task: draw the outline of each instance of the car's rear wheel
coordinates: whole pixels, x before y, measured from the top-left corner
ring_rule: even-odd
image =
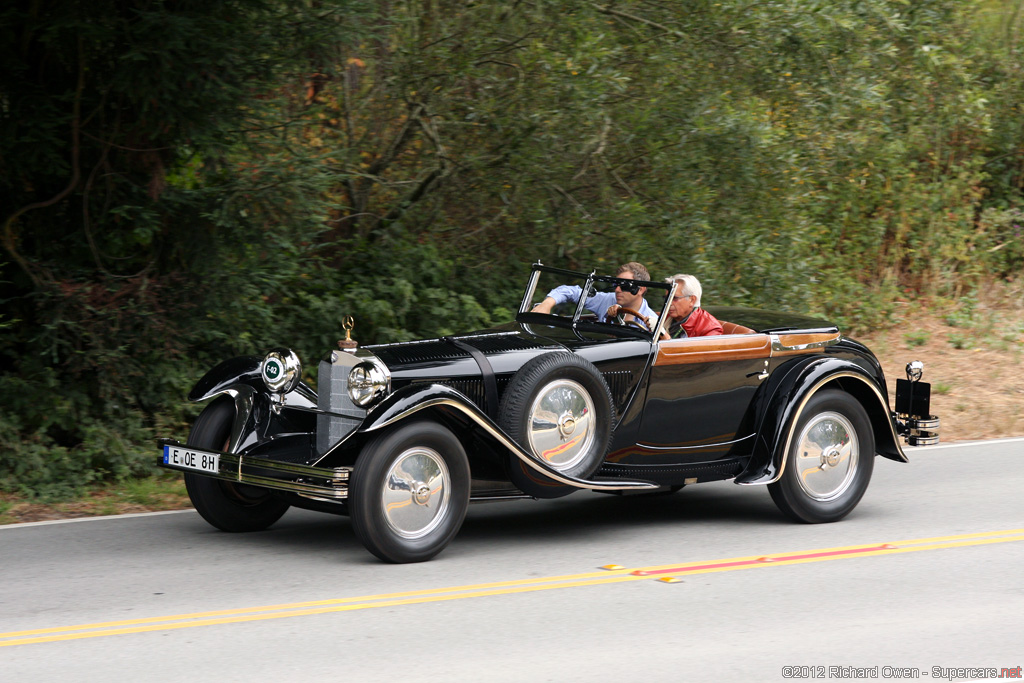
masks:
[[[847,393],[837,390],[825,390],[817,393],[807,402],[797,422],[782,475],[778,481],[769,485],[770,494],[778,507],[795,520],[808,523],[837,522],[854,509],[866,491],[873,470],[874,454],[874,439],[868,415],[861,404]]]
[[[268,490],[258,487],[219,480],[195,474],[185,473],[184,480],[191,502],[202,517],[213,526],[226,532],[243,532],[263,530],[275,523],[290,506]],[[234,402],[226,396],[215,400],[202,411],[192,427],[187,444],[202,449],[222,451],[226,448],[235,414]]]
[[[559,473],[578,478],[589,478],[603,463],[610,442],[615,412],[610,392],[599,371],[588,361],[571,353],[552,353],[536,357],[524,365],[509,383],[499,406],[499,424],[519,445]],[[515,456],[510,456],[508,471],[511,481],[523,492],[539,498],[555,498],[571,493],[576,488],[554,481]]]
[[[459,440],[445,426],[417,420],[379,434],[364,447],[355,464],[350,480],[349,509],[354,531],[366,548],[376,556],[388,562],[407,563],[429,560],[443,550],[457,534],[467,512],[470,489],[470,470],[467,456]]]

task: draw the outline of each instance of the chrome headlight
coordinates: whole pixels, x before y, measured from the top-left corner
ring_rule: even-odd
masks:
[[[370,361],[364,361],[354,366],[349,373],[347,383],[349,396],[354,403],[361,407],[368,407],[385,396],[389,390],[390,379],[385,367],[381,364]]]
[[[288,349],[275,349],[268,353],[261,364],[261,373],[263,381],[272,392],[284,394],[289,392],[296,388],[301,378],[301,364],[296,354]]]

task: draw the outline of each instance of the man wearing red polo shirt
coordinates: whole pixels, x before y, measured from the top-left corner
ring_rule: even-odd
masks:
[[[668,312],[667,321],[668,325],[667,332],[663,327],[660,339],[670,339],[718,335],[723,335],[723,328],[719,321],[700,307],[702,288],[697,278],[686,274],[677,274],[665,280],[670,283],[674,282],[676,286],[673,292],[673,300]]]

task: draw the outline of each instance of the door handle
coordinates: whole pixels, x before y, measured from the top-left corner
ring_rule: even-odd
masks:
[[[749,373],[745,376],[748,378],[756,376],[759,381],[763,381],[765,379],[769,377],[768,366],[768,360],[764,360],[764,368],[759,372]]]

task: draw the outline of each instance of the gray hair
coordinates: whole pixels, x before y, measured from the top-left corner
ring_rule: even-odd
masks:
[[[702,287],[698,279],[694,276],[687,274],[677,274],[665,279],[669,283],[676,283],[680,285],[680,291],[679,296],[687,296],[691,295],[696,297],[695,307],[701,307]]]

